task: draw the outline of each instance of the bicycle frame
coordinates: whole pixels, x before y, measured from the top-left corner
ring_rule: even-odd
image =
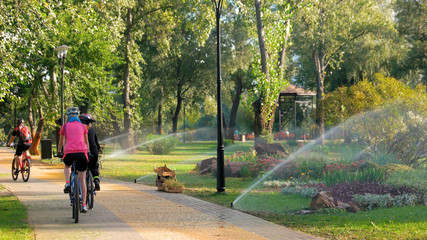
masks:
[[[20,158],[18,169],[20,173],[21,171],[22,177],[24,182],[27,182],[29,178],[30,172],[30,164],[31,156],[28,155],[26,150],[21,154],[23,155],[18,157]],[[14,174],[14,170],[16,170],[16,161],[15,156],[12,162],[12,176],[13,180],[17,180],[18,177],[19,176]]]

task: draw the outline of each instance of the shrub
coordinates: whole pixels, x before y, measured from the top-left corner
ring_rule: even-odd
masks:
[[[174,150],[176,145],[177,145],[178,141],[175,137],[171,136],[154,136],[152,135],[148,137],[148,142],[146,145],[146,150],[152,154],[159,155],[163,155],[168,154]]]
[[[226,162],[251,162],[255,163],[258,158],[255,151],[246,152],[240,151],[238,151],[233,154],[225,157]]]
[[[367,182],[382,182],[384,178],[384,170],[375,168],[366,168],[368,169],[358,170],[355,173],[347,169],[339,170],[341,171],[326,172],[324,176],[324,181],[328,187],[335,186],[340,183],[345,183],[358,182],[362,183]]]
[[[271,133],[267,132],[263,132],[259,138],[259,141],[262,142],[270,144],[274,142],[274,135]]]
[[[170,189],[177,189],[182,188],[185,186],[182,183],[176,180],[172,179],[167,179],[163,184],[164,187],[166,187]]]
[[[366,194],[362,195],[356,194],[353,197],[354,202],[360,205],[363,209],[367,210],[371,210],[378,207],[383,207],[381,208],[396,206],[411,206],[416,204],[416,196],[408,194],[400,195],[399,195],[392,197],[390,194],[380,195],[366,193]]]
[[[418,191],[421,194],[419,195],[423,195],[427,194],[427,169],[413,169],[415,170],[401,171],[392,172],[384,182],[384,184],[389,185],[395,187],[405,186]]]
[[[392,153],[390,153],[380,148],[376,151],[370,154],[370,155],[369,159],[373,162],[381,166],[394,163],[395,164],[400,163],[400,161],[396,155]]]
[[[281,160],[276,159],[272,157],[263,157],[265,158],[261,158],[257,159],[255,163],[251,162],[249,165],[249,171],[251,175],[251,176],[255,177],[259,175],[261,173],[272,170],[277,164],[281,163]]]
[[[263,183],[264,187],[269,189],[280,188],[286,187],[293,186],[295,185],[293,181],[288,181],[276,180],[273,180],[269,181],[264,181]]]
[[[407,165],[399,164],[388,164],[382,167],[384,170],[386,175],[389,175],[395,172],[399,172],[404,171],[413,170],[413,167]]]
[[[316,145],[312,150],[313,151],[321,154],[326,155],[330,153],[330,150],[328,146],[324,145],[325,146],[320,145]]]
[[[250,176],[249,166],[245,165],[243,166],[242,167],[240,171],[240,176],[244,178],[250,177],[251,175]]]
[[[230,146],[234,144],[234,141],[230,139],[225,139],[224,142],[224,147],[226,147]]]
[[[291,147],[298,147],[299,146],[297,141],[294,139],[290,139],[288,140],[287,141],[287,145],[289,145]]]
[[[285,187],[281,190],[281,194],[286,195],[293,194],[297,194],[304,197],[309,198],[311,198],[315,196],[319,191],[317,188],[313,187],[306,187],[296,186],[294,187]]]

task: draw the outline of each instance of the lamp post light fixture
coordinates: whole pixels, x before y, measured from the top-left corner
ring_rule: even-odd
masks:
[[[64,105],[63,107],[64,101],[64,82],[63,78],[64,74],[64,68],[65,60],[67,53],[67,49],[71,47],[64,45],[62,45],[54,49],[58,51],[58,53],[57,55],[60,61],[61,69],[61,124],[60,122],[61,126],[64,124]]]
[[[217,144],[218,142],[217,149],[217,193],[225,193],[225,180],[224,157],[224,148],[223,127],[223,123],[222,118],[223,114],[222,107],[222,90],[221,67],[221,36],[220,19],[223,0],[212,0],[213,6],[215,11],[216,21],[217,45]]]

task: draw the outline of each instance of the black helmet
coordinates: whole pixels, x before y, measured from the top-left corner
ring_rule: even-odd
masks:
[[[75,116],[79,115],[80,111],[79,113],[79,108],[77,107],[71,107],[66,110],[66,114],[69,118],[71,116]]]
[[[23,123],[24,123],[24,120],[21,118],[17,120],[16,125],[17,126],[18,126]]]
[[[80,114],[79,117],[80,121],[85,124],[89,124],[89,123],[97,121],[89,114],[87,113],[83,113],[85,114]]]

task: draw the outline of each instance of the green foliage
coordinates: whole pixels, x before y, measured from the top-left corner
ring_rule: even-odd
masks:
[[[249,166],[248,165],[244,165],[244,167],[243,165],[240,171],[240,175],[242,178],[246,178],[251,176],[249,169]]]
[[[148,141],[146,145],[146,150],[152,154],[159,155],[164,155],[168,154],[174,150],[176,145],[177,145],[178,141],[175,137],[171,136],[157,136],[151,135],[147,137]]]
[[[427,193],[427,169],[413,169],[415,170],[400,171],[396,171],[390,174],[386,180],[385,179],[384,184],[389,185],[394,187],[405,186],[410,188],[415,189],[420,192],[421,196]]]
[[[34,235],[33,237],[31,226],[27,223],[26,216],[27,215],[24,207],[20,202],[15,196],[0,196],[0,208],[2,212],[0,215],[0,233],[1,239],[33,239]],[[0,185],[0,190],[4,187]]]
[[[425,156],[427,149],[427,126],[425,123],[427,116],[427,95],[424,86],[419,86],[414,89],[410,89],[407,85],[393,78],[389,78],[376,74],[375,84],[367,81],[362,81],[348,88],[343,87],[324,97],[326,116],[330,117],[330,121],[338,123],[351,116],[354,116],[348,120],[341,126],[345,131],[356,134],[363,143],[369,147],[371,151],[378,154],[376,158],[382,164],[398,159],[401,162],[415,167],[420,165],[427,160]]]
[[[316,145],[313,149],[312,151],[325,155],[329,154],[330,152],[330,150],[328,146],[326,145]]]
[[[267,143],[270,144],[274,142],[274,135],[272,133],[266,132],[264,131],[261,135],[258,140],[261,142]]]
[[[251,162],[255,163],[258,158],[255,151],[244,152],[242,151],[237,151],[233,154],[225,157],[225,161],[228,162]]]
[[[354,202],[360,205],[363,209],[367,210],[371,210],[375,208],[383,208],[395,206],[400,206],[398,207],[407,206],[413,206],[415,205],[417,201],[417,197],[415,195],[403,194],[405,195],[400,195],[393,197],[390,194],[380,195],[366,193],[366,194],[362,195],[356,194],[353,197]]]
[[[388,165],[382,166],[382,167],[387,175],[389,175],[395,172],[397,172],[413,170],[413,167],[407,165],[401,164],[386,164]]]
[[[168,188],[171,189],[177,189],[185,187],[183,186],[185,185],[177,180],[171,179],[167,179],[163,184],[163,186]]]
[[[270,180],[272,181],[265,181],[263,182],[263,186],[268,189],[276,189],[280,188],[287,187],[295,185],[296,184],[292,181],[274,180]]]
[[[315,196],[319,191],[317,188],[311,187],[303,187],[297,186],[295,187],[285,187],[281,190],[281,194],[286,195],[293,194],[297,194],[304,197],[309,198],[311,198]]]
[[[330,172],[326,172],[323,178],[325,182],[328,187],[334,186],[340,183],[349,183],[357,181],[360,182],[382,182],[384,178],[384,170],[377,168],[369,168],[365,169],[361,169],[354,172],[348,169],[344,169],[337,171]]]
[[[323,175],[323,170],[327,163],[327,161],[325,157],[321,155],[315,154],[310,153],[310,154],[299,156],[295,158],[295,159],[288,163],[284,164],[272,174],[272,177],[276,179],[286,180],[291,179],[307,180],[310,179],[320,179]]]
[[[224,139],[224,147],[228,147],[234,144],[234,141],[229,139]]]
[[[381,166],[384,166],[388,164],[396,164],[400,163],[400,161],[396,155],[392,153],[390,153],[384,150],[380,149],[379,149],[371,154],[370,153],[369,159],[373,162]]]

